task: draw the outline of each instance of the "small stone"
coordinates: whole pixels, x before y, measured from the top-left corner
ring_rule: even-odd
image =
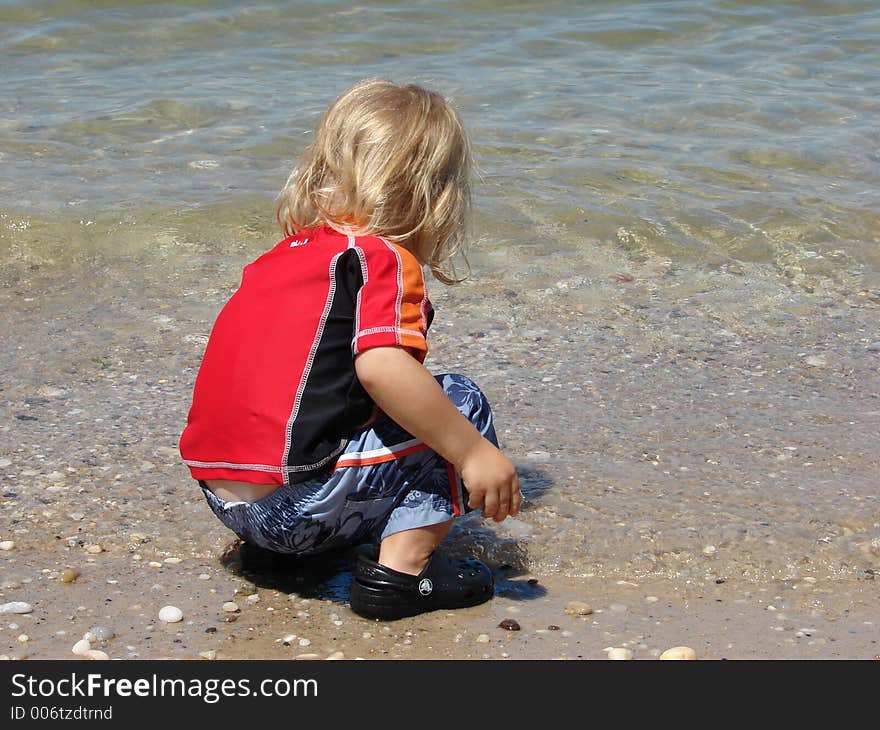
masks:
[[[169,564],[178,564],[182,562],[182,558],[176,557],[170,557],[164,559],[164,563]]]
[[[632,651],[626,648],[612,648],[606,653],[609,660],[630,660],[634,657]]]
[[[161,568],[162,564],[156,561],[151,561],[148,563],[149,567],[157,568]]]
[[[222,608],[224,612],[231,613],[235,613],[240,611],[238,604],[232,601],[229,601],[222,604]]]
[[[207,660],[212,660],[216,659],[217,652],[214,650],[208,650],[199,653],[199,656]]]
[[[697,658],[696,652],[692,648],[685,646],[677,646],[666,650],[659,656],[660,660],[696,660]]]
[[[88,633],[91,634],[92,638],[99,641],[107,641],[115,637],[115,632],[111,628],[103,626],[97,626],[90,628]]]
[[[0,541],[0,550],[5,551],[9,551],[13,550],[15,546],[15,542],[11,540]]]
[[[362,634],[362,638],[366,639],[370,639],[374,637],[372,633],[368,631],[364,631]]]
[[[60,573],[59,580],[64,583],[74,583],[81,574],[79,570],[70,568],[68,568]]]
[[[91,649],[84,654],[91,660],[109,660],[109,655],[103,651],[99,650]]]
[[[567,615],[579,615],[584,616],[592,614],[593,612],[592,608],[587,604],[579,601],[572,601],[567,603],[564,609],[564,613]]]
[[[8,578],[4,578],[0,583],[0,590],[13,590],[21,587],[21,582],[17,578],[12,577]]]
[[[257,594],[251,594],[246,597],[246,601],[247,601],[251,603],[255,603],[260,601],[260,596]]]
[[[547,630],[550,631],[559,631],[560,627],[557,625],[552,625],[552,624],[547,626]]]
[[[84,513],[77,512],[73,512],[68,515],[69,518],[74,521],[79,521],[83,520],[85,516]]]
[[[91,650],[91,646],[89,640],[83,639],[74,644],[72,648],[72,653],[79,656],[86,656],[87,652]]]
[[[27,643],[29,640],[29,636],[26,634],[22,634],[17,637],[17,640],[21,643]]]
[[[481,643],[489,643],[490,639],[489,635],[484,633],[483,634],[479,634],[476,638],[476,642]]]
[[[23,614],[27,614],[33,611],[32,605],[26,602],[16,601],[0,604],[0,613]]]
[[[645,601],[650,603],[654,603],[659,601],[659,598],[655,596],[651,595],[645,597]]]
[[[210,580],[211,576],[206,573],[202,573],[198,575],[198,579],[201,580]]]
[[[0,468],[5,468],[11,465],[12,463],[11,459],[5,458],[0,458]]]
[[[510,631],[520,631],[521,629],[520,624],[516,620],[509,618],[505,618],[500,622],[498,626],[503,629]]]
[[[810,355],[805,358],[804,361],[806,364],[812,367],[823,367],[827,365],[827,361],[824,356],[818,355]]]
[[[319,654],[313,653],[304,653],[295,656],[294,659],[297,660],[317,660],[321,658]]]
[[[344,660],[345,658],[344,652],[340,651],[337,651],[330,654],[327,658],[327,660]]]
[[[298,642],[301,647],[306,647],[311,645],[311,641],[309,639],[305,638],[301,638]]]
[[[90,544],[85,546],[86,553],[94,554],[98,554],[103,552],[103,547],[99,544]]]
[[[702,553],[705,555],[710,555],[714,554],[717,550],[717,548],[713,545],[707,545],[702,549]]]
[[[177,607],[168,605],[159,610],[158,616],[160,620],[166,623],[173,623],[180,622],[183,618],[183,612]]]

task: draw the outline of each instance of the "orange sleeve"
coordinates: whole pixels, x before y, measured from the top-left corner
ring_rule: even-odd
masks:
[[[355,331],[352,349],[354,355],[374,347],[397,346],[406,348],[422,363],[427,353],[427,333],[430,304],[427,294],[422,268],[415,256],[404,248],[380,239],[372,239],[380,244],[358,247],[364,282],[357,299]]]

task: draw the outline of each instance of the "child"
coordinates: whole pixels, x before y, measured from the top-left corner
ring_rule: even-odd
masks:
[[[352,609],[361,616],[389,619],[483,603],[493,595],[492,572],[477,560],[454,561],[435,550],[457,515],[474,508],[499,522],[519,511],[521,496],[515,468],[498,449],[489,405],[475,384],[459,375],[432,376],[423,366],[433,311],[425,290],[422,265],[446,284],[456,281],[441,265],[461,244],[469,199],[470,149],[457,112],[439,95],[414,85],[400,86],[384,80],[365,80],[342,94],[320,120],[313,144],[279,198],[277,216],[286,238],[243,270],[241,285],[217,317],[195,385],[192,407],[180,443],[181,453],[216,516],[244,540],[274,551],[303,555],[380,539],[379,554],[360,551],[349,596]]]

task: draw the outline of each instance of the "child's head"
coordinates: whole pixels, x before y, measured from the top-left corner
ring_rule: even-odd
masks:
[[[372,79],[360,82],[340,96],[322,117],[313,143],[278,199],[277,218],[286,234],[325,223],[339,231],[378,235],[406,246],[439,280],[449,283],[456,280],[443,270],[442,263],[463,244],[466,215],[470,204],[470,146],[457,111],[440,95],[412,84],[398,85],[386,80]]]

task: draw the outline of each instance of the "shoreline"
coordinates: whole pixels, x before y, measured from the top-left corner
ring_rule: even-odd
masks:
[[[0,621],[0,654],[12,658],[72,658],[71,647],[92,627],[111,628],[114,638],[93,645],[113,658],[285,658],[342,651],[346,658],[604,659],[606,647],[631,648],[635,659],[649,659],[671,646],[690,645],[700,658],[871,658],[876,657],[880,558],[875,432],[880,416],[876,320],[880,290],[871,278],[848,281],[810,280],[808,289],[758,266],[739,274],[717,269],[664,267],[653,259],[586,266],[544,289],[518,288],[526,272],[507,274],[497,254],[487,253],[473,282],[451,291],[432,286],[438,319],[431,331],[430,369],[470,374],[491,398],[503,446],[520,470],[527,501],[522,514],[495,527],[470,517],[456,526],[449,550],[484,558],[500,576],[498,597],[482,607],[424,615],[385,625],[364,621],[328,597],[345,598],[345,572],[303,604],[293,589],[262,586],[225,570],[219,561],[233,537],[213,518],[179,461],[176,446],[207,329],[237,279],[244,255],[188,257],[181,266],[159,251],[154,261],[120,256],[60,265],[13,262],[3,270],[2,322],[11,339],[0,356],[2,371],[0,444],[1,540],[15,543],[0,555],[0,603],[28,602],[34,611]],[[180,624],[160,624],[156,616],[163,605],[179,606],[185,616]],[[584,618],[564,614],[569,601],[586,602],[594,612]],[[81,571],[72,585],[58,581],[65,568]],[[516,619],[521,632],[498,628],[504,618]],[[241,611],[228,615],[221,604],[234,599]]]

